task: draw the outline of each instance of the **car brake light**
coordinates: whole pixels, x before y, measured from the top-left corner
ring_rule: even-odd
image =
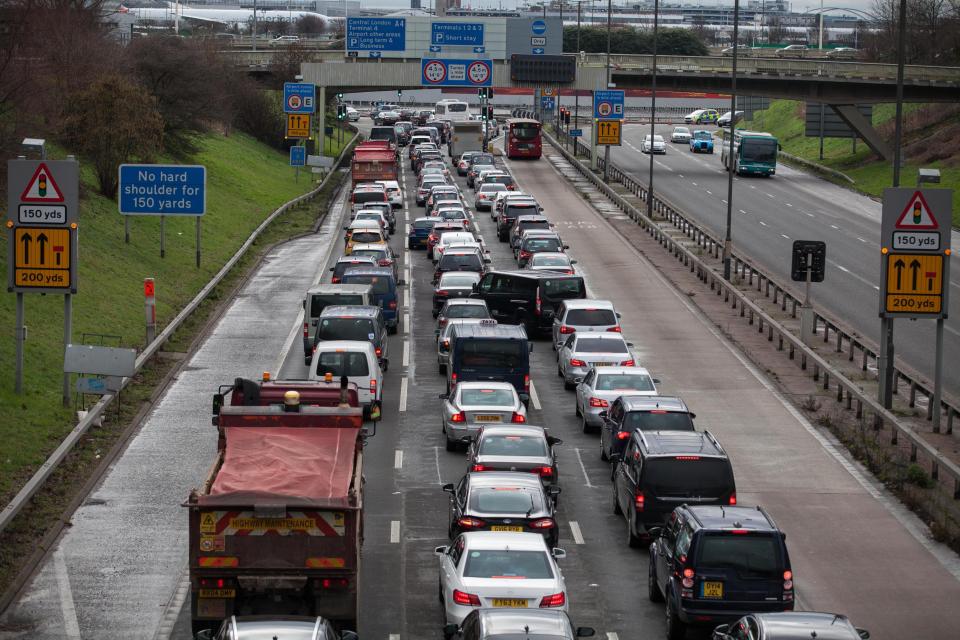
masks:
[[[388,307],[391,309],[396,309],[397,307],[397,301],[393,300],[395,301],[391,301],[388,303]]]
[[[574,358],[573,358],[569,360],[569,362],[570,366],[577,367],[582,367],[586,366],[586,362],[582,360]]]
[[[784,591],[792,591],[793,588],[792,571],[786,569],[783,573],[783,587]],[[792,593],[788,594],[784,594],[784,599],[792,600],[793,598]]]
[[[635,507],[636,511],[644,511],[645,505],[645,496],[642,491],[638,491],[635,495]]]
[[[635,366],[635,361],[634,359],[630,359],[628,360],[622,361],[619,366],[626,366],[631,367]]]
[[[621,431],[617,433],[617,439],[620,440],[625,440],[629,439],[630,435],[630,431]]]
[[[550,466],[544,466],[542,467],[535,468],[531,471],[537,472],[540,476],[553,476],[553,468]]]
[[[315,584],[323,589],[341,588],[345,588],[349,586],[349,582],[348,579],[338,579],[324,578],[324,579],[315,581]]]
[[[675,456],[675,459],[678,460],[689,461],[693,461],[700,460],[700,456],[690,455],[692,456]]]
[[[453,599],[456,604],[466,606],[474,606],[479,607],[481,604],[478,595],[466,593],[455,589],[453,592]]]
[[[593,397],[589,401],[589,406],[594,407],[604,408],[609,406],[608,400]]]
[[[511,423],[526,423],[526,416],[517,412],[513,412],[511,419]]]
[[[332,284],[336,284],[340,282],[340,278],[336,276],[333,276],[331,280]]]
[[[554,520],[550,518],[543,518],[534,520],[529,523],[529,527],[537,529],[546,529],[553,528],[555,524]]]
[[[200,578],[200,587],[210,587],[223,588],[227,583],[224,578]]]
[[[376,356],[378,357],[382,356],[382,348],[378,347],[376,347],[375,350]]]
[[[573,327],[572,327],[565,325],[561,325],[559,332],[562,334],[570,334],[575,332],[577,330]]]
[[[692,589],[694,585],[694,581],[695,573],[692,568],[686,567],[688,568],[684,568],[682,575],[682,585],[684,589]]]
[[[484,521],[477,518],[469,517],[462,517],[458,519],[458,523],[461,527],[468,528],[481,528],[487,525]]]
[[[451,377],[453,385],[454,384],[456,384],[458,376],[458,374],[456,373],[451,373]]]
[[[445,290],[437,290],[434,295],[441,296],[447,296],[449,295],[449,291]]]
[[[737,499],[736,494],[734,491],[730,496],[728,504],[731,506],[735,506],[737,503]]]
[[[565,605],[565,593],[561,592],[559,593],[553,594],[543,597],[539,606],[541,608],[546,608],[561,607]]]
[[[525,374],[524,377],[524,388],[526,392],[529,392],[530,388],[530,378],[529,374]]]
[[[375,379],[370,379],[370,385],[369,385],[371,389],[375,389],[377,386],[377,380]]]
[[[619,325],[617,326],[611,327],[607,329],[607,331],[612,332],[622,333],[622,329]]]
[[[531,252],[525,250],[521,250],[519,254],[520,259],[521,258],[528,258],[532,255]]]
[[[490,468],[484,465],[480,464],[474,464],[471,468],[472,473],[473,472],[481,472],[491,470]]]
[[[377,262],[381,266],[388,266],[392,264],[392,260],[388,259],[382,259]]]
[[[466,417],[465,412],[461,411],[451,416],[451,422],[462,423],[466,421]]]
[[[537,316],[541,315],[542,308],[541,307],[541,302],[540,291],[539,286],[537,289],[535,303],[535,312]]]
[[[304,322],[303,327],[303,335],[304,339],[309,337],[309,324],[306,322]]]

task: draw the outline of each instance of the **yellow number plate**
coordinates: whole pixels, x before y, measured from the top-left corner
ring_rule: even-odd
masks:
[[[234,589],[200,589],[198,595],[199,598],[234,598],[236,597]]]
[[[718,599],[723,597],[723,582],[714,582],[708,581],[703,583],[703,598],[713,598]]]
[[[493,607],[518,608],[527,608],[528,599],[505,599],[493,598]]]
[[[495,526],[491,526],[491,530],[494,531],[523,532],[525,528],[519,526],[493,525]]]
[[[501,422],[501,416],[495,415],[476,415],[474,419],[478,422]]]
[[[615,363],[609,362],[594,362],[590,364],[594,367],[612,366]]]

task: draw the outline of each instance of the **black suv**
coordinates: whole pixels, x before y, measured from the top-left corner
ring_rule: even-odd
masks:
[[[475,287],[471,297],[483,299],[487,304],[492,317],[500,322],[524,325],[530,337],[538,331],[549,331],[552,327],[554,314],[563,300],[586,298],[586,286],[580,275],[541,271],[492,271],[487,273]]]
[[[602,411],[599,415],[603,422],[600,435],[601,441],[601,460],[608,460],[611,453],[622,454],[631,433],[636,430],[651,431],[695,431],[693,420],[695,416],[680,398],[664,396],[620,396],[607,411]]]
[[[613,473],[614,498],[613,512],[626,518],[629,546],[638,548],[651,527],[661,526],[669,515],[678,505],[689,503],[704,505],[736,505],[736,493],[733,469],[725,451],[709,431],[646,431],[636,430],[632,434],[623,454],[614,454],[611,458],[615,465]]]
[[[650,548],[648,588],[650,601],[666,601],[667,637],[671,640],[683,638],[690,623],[711,626],[735,620],[749,613],[791,611],[794,606],[794,582],[784,534],[762,507],[726,506],[689,506],[685,504],[675,509]]]

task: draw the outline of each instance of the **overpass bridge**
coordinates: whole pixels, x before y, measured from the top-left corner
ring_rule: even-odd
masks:
[[[809,101],[830,105],[876,153],[889,160],[893,157],[892,150],[854,105],[895,101],[897,65],[845,61],[743,57],[738,59],[738,94]],[[336,91],[368,91],[422,88],[420,59],[345,58],[342,51],[308,51],[308,61],[301,64],[303,80],[319,85],[322,103],[326,87]],[[733,59],[727,57],[658,56],[657,87],[665,90],[722,93],[729,90]],[[904,100],[910,102],[960,102],[960,67],[909,66],[905,67]],[[652,55],[611,55],[611,82],[620,89],[650,88],[652,76]],[[576,81],[561,85],[561,89],[590,91],[606,87],[606,57],[603,53],[578,55]],[[276,51],[231,51],[224,53],[238,64],[254,71],[267,69]],[[540,84],[511,80],[509,61],[494,61],[493,87],[536,87]]]

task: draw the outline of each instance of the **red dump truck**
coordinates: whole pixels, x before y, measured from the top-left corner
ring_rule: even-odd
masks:
[[[368,141],[361,144],[355,149],[351,163],[352,182],[354,187],[359,183],[382,180],[393,181],[398,180],[398,164],[396,154],[390,147],[388,141]]]
[[[201,488],[192,491],[185,505],[189,513],[189,564],[193,632],[217,628],[227,616],[260,614],[324,616],[341,629],[356,629],[359,557],[362,540],[362,454],[365,437],[356,387],[343,378],[340,384],[332,381],[262,382],[239,379],[214,395],[213,422],[218,430],[218,455]]]

